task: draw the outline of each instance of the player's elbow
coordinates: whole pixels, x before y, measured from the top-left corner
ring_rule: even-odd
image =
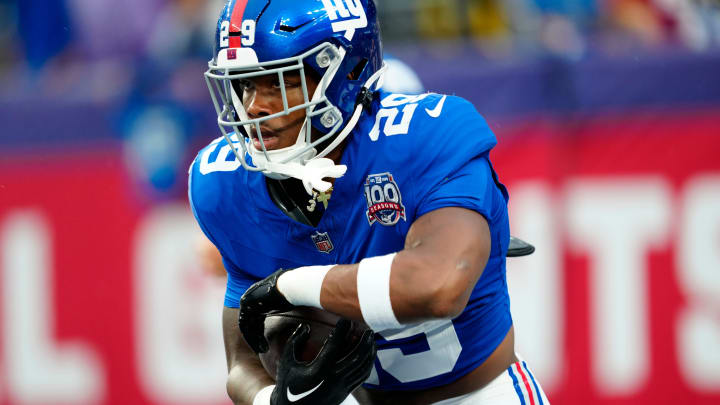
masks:
[[[442,318],[451,319],[460,315],[466,307],[476,283],[482,274],[486,260],[472,252],[450,257],[444,257],[441,263],[436,263],[435,276],[438,281],[436,289],[431,298],[432,313],[435,318]]]
[[[456,303],[449,300],[442,297],[437,299],[433,299],[428,307],[427,313],[431,319],[452,319],[459,315],[462,311],[462,307],[454,304]]]
[[[239,367],[234,367],[229,370],[226,382],[226,391],[229,397],[234,404],[241,403],[241,399],[242,373]]]
[[[407,289],[406,297],[415,316],[412,318],[427,319],[451,319],[462,313],[468,301],[472,287],[470,282],[464,275],[465,270],[463,265],[458,265],[452,260],[443,262],[408,256],[402,257],[404,267],[413,269],[405,274],[409,275],[403,284]]]
[[[247,372],[243,370],[243,367],[235,366],[230,369],[226,381],[226,393],[234,405],[241,405],[251,403],[256,391],[262,388],[263,384],[259,381],[254,381],[248,378]]]
[[[469,298],[469,293],[466,285],[451,282],[443,284],[440,288],[435,290],[433,294],[429,297],[430,313],[433,318],[444,319],[451,319],[460,315],[466,306]]]

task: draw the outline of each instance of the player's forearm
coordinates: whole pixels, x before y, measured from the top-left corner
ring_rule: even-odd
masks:
[[[338,265],[334,267],[328,272],[323,281],[320,298],[320,302],[323,308],[327,311],[335,313],[349,319],[356,320],[362,320],[362,313],[358,302],[357,285],[356,281],[358,266],[356,263],[351,265]]]
[[[400,323],[406,323],[430,319],[454,317],[465,306],[472,288],[467,288],[473,284],[467,271],[445,271],[439,267],[445,265],[436,260],[419,257],[412,252],[402,251],[397,254],[393,260],[389,283],[390,301],[394,315]],[[358,264],[334,266],[327,274],[323,282],[320,299],[323,309],[355,320],[364,320],[358,295],[357,278]]]

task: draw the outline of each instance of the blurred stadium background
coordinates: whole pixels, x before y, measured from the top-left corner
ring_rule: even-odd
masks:
[[[472,100],[494,129],[501,143],[492,156],[502,180],[510,187],[512,232],[538,246],[535,256],[510,260],[508,274],[520,353],[530,361],[554,404],[719,404],[720,398],[720,5],[717,0],[380,0],[386,50],[413,67],[428,91],[452,93]],[[148,404],[225,404],[225,367],[220,331],[220,313],[224,286],[222,276],[213,276],[198,251],[199,236],[186,202],[186,172],[196,150],[219,135],[202,74],[211,55],[211,39],[222,0],[0,0],[0,404]]]

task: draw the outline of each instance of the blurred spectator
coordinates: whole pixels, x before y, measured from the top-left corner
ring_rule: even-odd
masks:
[[[152,27],[140,48],[136,84],[136,95],[153,101],[168,100],[190,101],[206,95],[205,81],[197,73],[205,70],[212,53],[212,43],[221,0],[167,0],[158,10],[153,20]]]
[[[34,70],[39,70],[52,58],[62,52],[68,45],[71,39],[70,20],[66,6],[65,0],[23,0],[17,2],[17,25],[19,37],[22,44],[22,50],[29,67]]]
[[[137,55],[153,29],[155,17],[165,2],[164,0],[130,0],[118,1],[84,0],[65,0],[72,13],[77,33],[76,37],[77,45],[82,57],[94,59],[101,58],[114,59]]]
[[[682,0],[652,0],[652,2],[659,11],[665,15],[669,16],[673,19],[672,33],[676,38],[689,48],[698,50],[707,48],[710,44],[711,40],[711,33],[708,29],[709,27],[703,25],[699,7],[697,2]]]
[[[129,106],[130,110],[125,113],[123,118],[124,154],[128,172],[132,175],[141,190],[140,195],[157,199],[164,199],[174,197],[181,192],[179,185],[185,183],[187,141],[192,131],[192,127],[185,112],[176,106],[159,104],[138,104]]]
[[[472,0],[467,2],[467,12],[469,23],[470,32],[473,36],[480,37],[489,37],[508,36],[508,20],[506,14],[506,10],[502,7],[502,2],[495,0]]]
[[[0,0],[0,77],[4,76],[4,71],[8,69],[11,64],[15,59],[17,51],[15,42],[14,41],[14,34],[17,28],[15,15],[17,15],[16,4],[14,0]]]
[[[166,2],[164,6],[158,14],[153,25],[154,29],[149,34],[146,49],[148,55],[154,62],[167,64],[172,61],[188,57],[204,59],[208,59],[212,49],[216,23],[222,0],[171,0]]]
[[[536,6],[541,13],[548,15],[558,15],[563,16],[575,22],[584,27],[587,27],[589,21],[597,15],[598,3],[594,0],[528,0]]]
[[[598,47],[607,46],[614,54],[621,46],[631,50],[637,47],[680,46],[701,50],[720,42],[720,21],[719,2],[712,0],[486,0],[396,0],[379,2],[381,15],[386,22],[383,27],[386,40],[453,39],[469,38],[477,41],[481,48],[491,52],[501,48],[523,56],[533,55],[535,50],[544,50],[554,54],[575,58],[583,56],[588,46]],[[401,23],[414,15],[418,27],[408,26]]]
[[[425,39],[449,39],[456,38],[464,34],[464,27],[460,18],[461,10],[457,1],[433,0],[421,0],[417,2],[420,8],[416,14],[417,18],[417,23],[420,35]]]
[[[720,45],[720,1],[714,0],[697,0],[694,2],[696,9],[696,11],[700,19],[702,25],[707,32],[709,37],[709,46],[716,46]]]
[[[636,41],[645,46],[656,46],[669,38],[669,28],[671,21],[663,16],[658,10],[654,9],[651,2],[642,0],[609,0],[606,6],[611,32],[615,32],[620,38],[619,41],[627,44],[628,39]]]
[[[134,99],[141,93],[144,99],[170,99],[192,102],[204,96],[203,79],[197,80],[197,68],[203,69],[209,54],[218,9],[222,0],[127,0],[119,3],[102,0],[0,0],[0,74],[4,91],[27,95],[26,84],[33,85],[39,95],[63,96],[79,100],[106,101],[124,97],[131,91]],[[640,48],[670,46],[679,46],[702,51],[720,43],[720,3],[715,0],[383,0],[378,0],[386,43],[426,40],[471,40],[489,57],[517,57],[530,58],[545,53],[576,59],[587,54],[588,49],[602,53],[634,52]],[[17,74],[8,75],[9,70],[18,70]]]
[[[133,87],[124,109],[121,126],[125,142],[125,153],[129,171],[143,190],[142,194],[161,199],[175,197],[184,190],[188,143],[194,132],[196,116],[192,112],[193,105],[207,96],[207,88],[201,75],[212,54],[213,35],[222,0],[169,0],[160,5],[153,19],[152,27],[142,45],[135,72]]]
[[[543,17],[539,35],[540,45],[546,50],[553,54],[570,58],[575,59],[582,57],[586,49],[585,40],[581,34],[576,23],[572,20],[566,17],[555,14],[551,14]]]

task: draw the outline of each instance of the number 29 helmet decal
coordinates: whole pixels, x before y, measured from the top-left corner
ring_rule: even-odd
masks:
[[[343,142],[356,125],[370,92],[380,87],[383,68],[381,44],[376,9],[372,0],[229,0],[222,11],[217,27],[214,55],[205,76],[218,117],[218,124],[226,140],[245,169],[263,172],[266,176],[278,179],[293,177],[302,180],[309,194],[313,188],[324,191],[331,186],[322,177],[341,177],[347,168],[337,165],[325,156]],[[282,111],[250,119],[243,102],[245,89],[242,84],[262,76],[272,77],[275,84],[279,84],[279,96],[282,100]],[[305,109],[305,120],[294,144],[280,149],[267,150],[260,125],[265,121]],[[298,73],[303,99],[299,105],[289,105],[284,76]],[[306,74],[319,80],[314,94],[309,94]],[[245,157],[251,157],[251,164]]]

